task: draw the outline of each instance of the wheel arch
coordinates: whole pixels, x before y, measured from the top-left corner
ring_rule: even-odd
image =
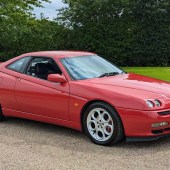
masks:
[[[86,110],[90,105],[97,102],[101,102],[109,105],[113,108],[118,115],[121,121],[123,127],[123,131],[124,131],[124,127],[123,122],[120,115],[114,106],[108,102],[103,100],[90,100],[92,101],[88,101],[83,107],[80,114],[80,118],[81,128],[84,133],[83,122],[83,117]]]

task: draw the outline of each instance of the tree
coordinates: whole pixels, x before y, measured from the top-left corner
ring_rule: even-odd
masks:
[[[129,4],[127,0],[88,0],[90,1],[82,0],[69,0],[64,3],[68,3],[69,7],[61,10],[58,18],[64,25],[72,30],[72,35],[70,40],[72,43],[72,48],[80,50],[86,50],[96,52],[101,55],[109,59],[115,63],[123,66],[127,59],[127,53],[130,53],[131,49],[131,43],[134,37],[133,32],[133,22],[129,21],[127,16]]]
[[[70,29],[70,37],[69,35],[70,48],[75,49],[93,51],[98,53],[118,64],[123,66],[134,65],[138,66],[155,65],[170,65],[170,51],[169,47],[170,41],[170,4],[169,0],[100,0],[65,0],[64,2],[68,4],[68,7],[61,10],[59,14],[58,19],[64,26]]]
[[[170,50],[169,46],[170,42],[170,1],[168,0],[134,0],[131,4],[131,10],[132,12],[130,16],[130,20],[133,20],[136,26],[134,33],[136,35],[133,44],[133,55],[136,59],[133,64],[137,65],[148,66],[146,65],[154,66],[152,65],[162,66],[166,66],[170,65]]]
[[[41,6],[43,1],[50,2],[47,0],[9,0],[0,0],[0,51],[1,61],[11,58],[19,54],[32,51],[47,50],[70,50],[83,50],[95,52],[121,66],[166,66],[170,65],[170,50],[169,46],[170,42],[170,0],[65,0],[63,1],[69,5],[67,7],[60,10],[58,16],[55,21],[50,21],[43,17],[38,20],[32,13],[32,9],[36,6]]]
[[[41,21],[36,20],[31,11],[32,10],[34,6],[41,6],[41,1],[50,2],[47,0],[41,0],[43,1],[35,0],[12,0],[8,1],[4,0],[0,0],[0,33],[1,31],[0,38],[0,52],[1,60],[5,60],[19,54],[21,52],[30,50],[30,46],[36,43],[37,39],[32,39],[32,42],[33,43],[28,44],[28,42],[32,35],[32,38],[36,36],[33,34],[36,29],[40,28],[40,25]],[[51,28],[52,23],[49,23],[48,28],[50,27]],[[24,48],[24,43],[27,44],[27,48],[26,45]],[[45,19],[42,22],[44,25]]]

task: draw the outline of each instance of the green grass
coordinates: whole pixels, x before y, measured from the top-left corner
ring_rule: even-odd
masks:
[[[155,78],[163,80],[170,81],[170,67],[124,67],[123,69],[128,72],[136,73],[139,74]]]

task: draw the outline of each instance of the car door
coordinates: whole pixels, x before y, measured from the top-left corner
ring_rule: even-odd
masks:
[[[15,94],[17,102],[19,106],[19,110],[24,113],[27,114],[31,114],[48,117],[66,120],[70,119],[69,118],[68,108],[69,92],[69,84],[68,82],[64,83],[54,83],[47,80],[48,75],[51,74],[62,74],[62,73],[58,66],[52,58],[44,57],[33,57],[26,69],[24,74],[22,74],[18,80],[17,80],[15,88]]]

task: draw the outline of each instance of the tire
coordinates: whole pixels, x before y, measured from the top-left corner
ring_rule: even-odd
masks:
[[[0,120],[1,122],[4,118],[2,111],[2,108],[0,106]]]
[[[115,144],[119,142],[123,139],[124,135],[124,131],[121,119],[120,118],[116,111],[115,111],[113,107],[112,108],[109,104],[102,102],[97,102],[92,104],[85,110],[83,118],[83,126],[84,130],[87,135],[91,140],[93,142],[96,144],[106,146]]]

